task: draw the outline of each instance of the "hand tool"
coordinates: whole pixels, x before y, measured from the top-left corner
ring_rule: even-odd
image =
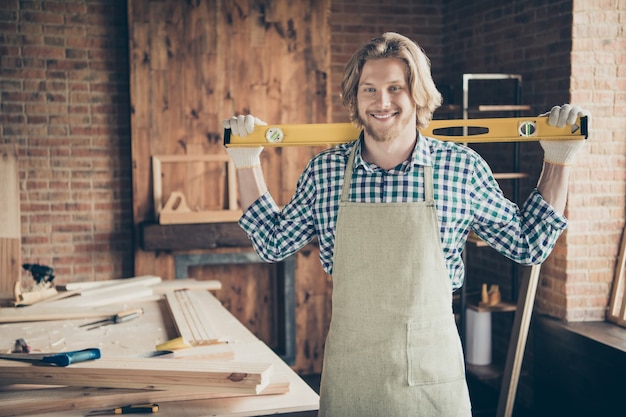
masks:
[[[427,128],[419,130],[423,135],[445,141],[453,141],[463,143],[477,143],[522,142],[544,140],[580,140],[588,138],[588,116],[580,116],[575,125],[561,128],[548,125],[548,117],[495,118],[485,119],[431,120]],[[224,129],[224,143],[225,147],[280,146],[314,146],[335,145],[358,139],[360,132],[352,123],[329,123],[327,124],[294,124],[257,126],[254,132],[243,138],[239,136],[232,135],[231,129]]]
[[[21,266],[33,278],[35,283],[31,284],[27,282],[22,278],[15,282],[14,289],[14,304],[17,306],[31,305],[56,296],[58,293],[53,282],[54,280],[54,270],[48,266],[36,264],[30,264],[26,263]]]
[[[16,349],[15,350],[16,353],[31,353],[32,349],[23,338],[18,338],[15,342]]]
[[[143,314],[143,308],[136,308],[138,309],[127,310],[116,314],[105,319],[88,323],[83,324],[78,327],[92,326],[86,330],[90,330],[94,329],[111,324],[117,324],[132,320],[139,317]]]
[[[98,410],[90,412],[85,416],[87,417],[103,415],[110,415],[133,414],[143,414],[158,413],[159,409],[158,404],[154,403],[148,403],[146,404],[142,404],[130,405],[104,410]]]
[[[51,267],[43,265],[26,263],[22,265],[23,269],[30,272],[35,280],[38,284],[42,282],[51,282],[55,279],[54,271]]]
[[[65,367],[71,364],[85,361],[99,359],[101,356],[101,351],[97,348],[89,348],[84,350],[56,353],[31,354],[31,353],[0,354],[0,359],[4,359],[31,362],[38,364],[57,365],[55,366]]]

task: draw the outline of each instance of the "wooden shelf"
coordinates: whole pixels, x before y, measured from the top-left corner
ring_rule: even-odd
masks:
[[[492,112],[513,111],[526,111],[530,110],[530,105],[477,105],[477,111],[482,112]]]
[[[512,172],[508,172],[504,173],[495,173],[493,174],[495,179],[502,179],[506,180],[513,179],[520,179],[529,177],[528,173],[524,173],[518,172],[520,173]]]
[[[466,306],[474,311],[483,312],[512,312],[516,310],[517,306],[509,302],[503,301],[493,306],[481,306],[473,303]]]

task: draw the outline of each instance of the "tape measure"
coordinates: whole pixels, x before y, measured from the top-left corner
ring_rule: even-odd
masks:
[[[427,128],[420,130],[423,135],[446,141],[465,143],[531,142],[541,140],[583,140],[588,138],[588,120],[587,116],[579,117],[574,125],[567,125],[562,128],[548,125],[548,117],[518,118],[461,119],[453,120],[432,120]],[[352,141],[359,137],[360,131],[352,123],[328,123],[326,124],[292,124],[261,126],[256,126],[254,132],[243,138],[232,134],[231,129],[224,129],[224,143],[225,147],[288,146],[316,146],[335,145]]]

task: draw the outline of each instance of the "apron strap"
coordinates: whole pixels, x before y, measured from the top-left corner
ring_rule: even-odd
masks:
[[[430,203],[434,203],[433,175],[433,170],[432,166],[428,165],[423,167],[424,173],[424,183],[425,201]]]
[[[357,147],[360,141],[361,140],[357,140],[351,150],[345,171],[343,187],[342,186],[341,202],[347,202],[348,198],[351,181],[353,169],[353,164]]]
[[[350,188],[353,170],[353,165],[356,153],[356,149],[361,140],[357,140],[351,150],[346,167],[340,202],[347,202]],[[429,165],[423,167],[424,173],[424,185],[425,201],[428,202],[434,203],[433,174],[433,167]]]

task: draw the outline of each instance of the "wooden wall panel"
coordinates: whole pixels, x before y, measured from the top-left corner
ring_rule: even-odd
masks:
[[[296,261],[296,274],[297,280],[296,289],[296,362],[293,368],[298,372],[304,374],[321,373],[325,339],[331,316],[331,305],[332,285],[330,277],[324,273],[319,260],[319,248],[309,245],[298,254]]]
[[[18,162],[18,150],[16,145],[1,145],[0,150],[0,267],[0,294],[6,295],[11,294],[8,298],[12,298],[15,285],[20,279],[21,273],[21,219]]]
[[[140,223],[154,221],[150,156],[193,153],[225,153],[222,143],[222,120],[234,114],[253,114],[269,123],[309,123],[330,121],[327,80],[329,71],[329,20],[330,0],[297,2],[282,0],[196,0],[192,2],[173,0],[128,0],[129,22],[134,223],[139,237]],[[227,196],[223,188],[223,176],[220,170],[196,166],[173,168],[163,173],[164,199],[173,191],[182,188],[189,206],[219,206]],[[286,203],[293,194],[298,177],[311,156],[321,149],[307,148],[265,149],[262,155],[262,163],[269,189],[279,205]],[[250,284],[250,266],[232,266],[217,269],[227,284],[220,298],[235,306],[234,297],[251,289],[260,294],[267,294],[273,284],[267,279]],[[166,279],[174,279],[174,264],[172,253],[143,251],[137,244],[135,260],[135,275],[154,274]],[[304,352],[305,338],[317,347],[323,345],[326,318],[310,318],[326,310],[328,300],[319,298],[318,309],[307,307],[297,313],[299,321],[322,323],[297,334],[298,352]],[[298,255],[297,292],[312,293],[309,287],[315,279],[300,280],[300,276],[316,275],[325,287],[328,283],[315,256]],[[255,297],[239,296],[246,304],[245,311],[232,311],[244,323],[254,317],[265,319],[262,312],[273,310]],[[319,369],[321,358],[296,359],[300,369]],[[216,268],[197,268],[194,272],[196,278],[213,278]],[[262,338],[272,338],[273,329],[256,328]]]

